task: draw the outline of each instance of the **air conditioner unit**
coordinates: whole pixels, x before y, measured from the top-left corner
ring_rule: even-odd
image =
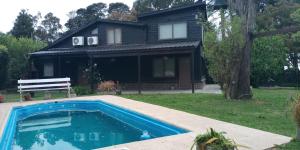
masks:
[[[80,46],[84,45],[84,37],[83,36],[79,36],[77,37],[73,37],[72,40],[73,46]]]
[[[96,36],[91,36],[93,37],[88,37],[87,40],[88,45],[98,45],[98,37]]]

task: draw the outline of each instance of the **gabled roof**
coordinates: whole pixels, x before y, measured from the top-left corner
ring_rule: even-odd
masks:
[[[50,49],[46,51],[40,51],[29,54],[34,57],[35,56],[47,56],[68,55],[84,55],[84,54],[88,55],[101,54],[103,55],[108,54],[112,54],[112,53],[121,55],[122,54],[127,54],[133,52],[137,53],[140,52],[150,52],[154,50],[158,50],[161,51],[166,50],[170,50],[170,48],[173,52],[175,49],[181,49],[196,48],[200,45],[200,41],[192,41],[188,42],[182,42],[170,43],[150,44],[135,44],[123,45],[99,46],[95,47],[79,48],[56,48]]]
[[[138,18],[142,18],[151,16],[156,15],[158,15],[166,13],[174,12],[180,10],[188,9],[196,7],[204,6],[206,5],[205,1],[202,1],[200,0],[192,4],[183,5],[179,6],[176,6],[171,8],[155,11],[147,12],[139,15]]]
[[[144,24],[136,22],[137,21],[122,21],[106,19],[99,19],[97,20],[92,22],[84,26],[79,28],[79,29],[72,31],[68,31],[70,32],[66,34],[61,37],[52,43],[50,44],[46,47],[40,50],[45,50],[50,48],[66,39],[73,36],[75,34],[83,30],[84,29],[89,27],[93,25],[101,22],[103,23],[107,23],[118,24],[134,26],[140,26],[140,27],[144,26]]]

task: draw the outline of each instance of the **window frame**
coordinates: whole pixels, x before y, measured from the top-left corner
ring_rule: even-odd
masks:
[[[188,23],[186,22],[172,22],[168,23],[162,23],[158,24],[158,40],[162,41],[165,40],[170,40],[183,39],[187,39],[188,37]],[[174,25],[176,24],[185,24],[186,30],[186,37],[182,37],[176,38],[174,36]],[[163,25],[171,25],[172,27],[171,32],[172,30],[172,36],[171,38],[161,39],[160,34],[161,28],[159,28]]]
[[[106,44],[109,45],[115,45],[122,44],[122,29],[120,28],[107,28],[106,31]],[[108,35],[110,30],[113,31],[113,42],[111,43],[109,43],[108,39]],[[117,38],[116,34],[117,32],[115,31],[120,30],[120,42],[117,43],[116,40],[117,42]]]

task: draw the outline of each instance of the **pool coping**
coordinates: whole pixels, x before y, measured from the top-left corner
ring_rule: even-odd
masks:
[[[222,131],[227,133],[225,136],[233,139],[236,143],[248,147],[239,147],[240,150],[247,149],[253,149],[258,150],[271,148],[277,145],[288,143],[292,138],[285,136],[264,131],[247,127],[225,122],[188,113],[160,106],[137,101],[115,96],[107,95],[102,96],[97,96],[79,97],[67,99],[62,99],[38,101],[6,103],[0,104],[0,135],[2,135],[8,117],[13,107],[18,106],[23,106],[47,102],[73,100],[98,100],[131,110],[153,118],[191,131],[191,132],[182,134],[158,138],[142,141],[128,143],[102,148],[100,150],[141,150],[139,149],[148,150],[159,150],[157,149],[166,150],[177,150],[190,149],[191,146],[196,135],[202,133],[206,132],[208,128],[213,128],[218,131]]]

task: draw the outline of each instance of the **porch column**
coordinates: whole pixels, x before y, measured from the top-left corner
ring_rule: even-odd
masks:
[[[195,93],[194,81],[195,75],[195,73],[194,75],[195,71],[194,68],[195,70],[194,65],[194,50],[191,54],[191,81],[192,89],[192,93]]]
[[[137,59],[138,69],[138,93],[141,94],[141,58],[140,57],[142,56],[138,55]]]
[[[32,79],[32,62],[33,62],[31,57],[29,57],[28,62],[28,78],[31,79]]]
[[[58,77],[62,77],[61,70],[61,56],[58,56]]]
[[[91,56],[89,62],[89,68],[91,69],[90,72],[89,77],[90,75],[90,87],[92,92],[94,92],[95,91],[94,86],[94,60],[93,56]]]

